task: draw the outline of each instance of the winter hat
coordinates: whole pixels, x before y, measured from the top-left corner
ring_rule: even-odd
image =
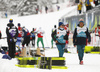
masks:
[[[10,19],[9,22],[12,23],[13,21],[13,19]]]
[[[56,25],[54,25],[54,28],[56,28]]]
[[[84,23],[84,21],[79,21],[79,25],[81,22]]]
[[[18,23],[18,26],[20,26],[20,23]]]
[[[59,28],[62,24],[63,26],[63,22],[59,22]]]
[[[79,21],[79,25],[82,21],[83,24],[84,22],[85,21],[81,18]]]

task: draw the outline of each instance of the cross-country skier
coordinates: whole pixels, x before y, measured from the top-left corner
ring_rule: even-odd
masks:
[[[44,31],[40,28],[42,27],[40,27],[37,33],[38,38],[37,42],[37,46],[39,49],[39,42],[43,43],[42,44],[43,49],[46,49],[44,48],[43,37]]]
[[[22,28],[19,26],[21,26],[19,22],[18,25],[18,35],[16,45],[20,47],[18,48],[20,48],[22,37]]]
[[[63,57],[65,47],[66,41],[67,39],[68,41],[68,36],[65,29],[63,28],[65,27],[63,23],[61,22],[59,22],[59,26],[58,29],[53,32],[52,35],[53,40],[55,41],[59,52],[59,57]],[[56,39],[55,37],[56,34]]]
[[[31,32],[30,41],[32,42],[32,46],[35,47],[35,35],[36,33],[34,27],[33,30]]]
[[[100,45],[99,41],[100,33],[100,25],[98,24],[96,29],[95,27],[95,31],[96,41],[97,46]]]
[[[52,33],[56,30],[56,26],[55,24],[53,30],[52,28]],[[53,47],[53,37],[51,41],[52,49]],[[56,35],[55,36],[56,38]]]
[[[68,22],[66,22],[64,23],[65,27],[64,29],[66,30],[68,37],[70,32],[68,26],[69,28],[69,26]],[[68,40],[66,40],[65,51],[68,52],[67,47],[68,49]]]
[[[21,56],[26,56],[26,54],[29,55],[29,48],[30,38],[30,34],[28,29],[24,27],[22,28],[23,34],[23,38],[22,47],[22,51],[20,55]],[[26,43],[27,48],[23,47],[25,46]]]
[[[84,26],[84,22],[81,18],[81,20],[79,20],[79,25],[78,23],[77,29],[76,27],[74,33],[73,37],[73,41],[75,48],[77,44],[77,48],[79,60],[81,65],[83,64],[83,61],[84,51],[86,44],[86,39],[88,39],[88,41],[89,45],[91,41],[91,37],[89,31],[88,33],[88,28]]]
[[[7,39],[8,44],[9,48],[8,53],[11,58],[14,58],[15,56],[15,46],[17,39],[18,34],[18,30],[17,27],[15,27],[13,23],[13,19],[10,19],[8,24],[7,25],[6,29]]]

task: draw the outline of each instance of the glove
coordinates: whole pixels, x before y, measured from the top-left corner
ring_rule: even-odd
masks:
[[[23,39],[22,37],[21,42],[23,42],[24,38]]]
[[[16,40],[18,39],[13,39],[14,42],[18,41]]]

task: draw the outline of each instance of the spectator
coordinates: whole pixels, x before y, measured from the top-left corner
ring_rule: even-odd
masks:
[[[80,14],[81,14],[82,8],[82,3],[81,1],[78,5],[77,11],[78,9],[79,13]]]
[[[86,10],[87,11],[92,9],[92,7],[95,7],[95,3],[94,5],[93,0],[85,0]]]

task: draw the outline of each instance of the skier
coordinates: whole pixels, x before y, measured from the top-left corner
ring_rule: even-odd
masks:
[[[35,35],[36,33],[34,27],[33,30],[31,32],[30,41],[32,41],[32,46],[35,47]],[[33,42],[34,42],[34,43],[33,44]]]
[[[7,39],[8,44],[9,48],[8,53],[11,58],[14,58],[15,56],[15,46],[17,39],[16,39],[18,35],[18,31],[17,27],[15,27],[13,23],[13,19],[10,19],[8,24],[7,25],[6,29]]]
[[[43,37],[44,31],[40,28],[42,27],[40,27],[37,33],[38,38],[37,42],[37,46],[39,49],[39,42],[43,43],[42,44],[43,49],[45,50],[43,41]]]
[[[52,33],[56,30],[56,26],[55,24],[53,30],[52,28]],[[52,47],[53,49],[53,37],[51,41]],[[55,37],[56,37],[56,36],[55,35]]]
[[[21,46],[22,34],[22,28],[20,27],[20,23],[18,23],[18,35],[16,44],[21,50],[20,44]]]
[[[51,35],[57,46],[59,53],[59,57],[63,57],[65,46],[66,40],[68,40],[68,36],[66,32],[66,30],[64,30],[64,26],[65,27],[63,23],[61,22],[59,22],[59,26],[58,29],[53,32],[52,35]],[[56,39],[55,37],[56,34]]]
[[[68,26],[69,28],[69,24],[66,22],[64,23],[65,27],[64,29],[66,30],[68,37],[70,32]],[[66,40],[65,50],[67,53],[71,53],[67,50],[68,46],[68,40]]]
[[[73,39],[73,43],[75,48],[77,44],[77,46],[78,56],[80,61],[80,65],[83,65],[83,59],[84,53],[84,49],[86,45],[86,39],[88,39],[88,41],[89,45],[91,41],[91,37],[89,31],[88,33],[88,28],[84,26],[84,22],[81,18],[81,20],[79,20],[79,25],[78,23],[77,29],[76,27],[74,32]]]
[[[81,14],[82,8],[82,3],[81,1],[78,5],[77,11],[78,9],[79,13],[80,14]]]
[[[23,33],[23,38],[22,47],[22,51],[20,55],[21,56],[26,56],[26,54],[29,55],[30,54],[29,49],[30,38],[30,34],[27,28],[23,27],[22,29]],[[27,48],[24,47],[25,43],[27,47]]]
[[[93,0],[85,0],[86,10],[87,11],[92,9],[92,7],[95,7],[95,3],[94,5]]]
[[[100,33],[100,25],[98,24],[96,29],[95,27],[95,31],[96,41],[97,47],[99,45],[99,41]]]

